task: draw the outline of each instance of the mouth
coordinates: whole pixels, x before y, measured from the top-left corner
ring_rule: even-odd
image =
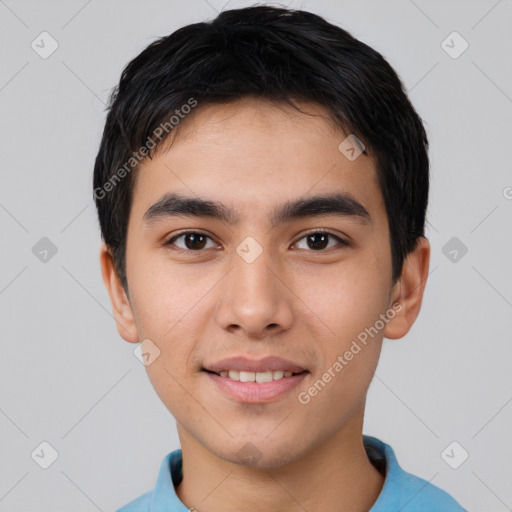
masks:
[[[310,372],[306,370],[296,372],[280,370],[276,370],[260,372],[255,372],[231,370],[225,370],[217,372],[205,369],[202,370],[210,383],[214,385],[216,391],[220,391],[223,395],[236,402],[240,403],[255,404],[268,403],[287,396],[293,389],[297,387]]]
[[[305,373],[307,373],[307,369],[299,372],[294,372],[286,370],[272,370],[255,372],[238,370],[225,370],[218,372],[216,372],[202,368],[205,372],[216,375],[223,378],[227,378],[234,381],[243,382],[252,382],[263,383],[280,380]]]

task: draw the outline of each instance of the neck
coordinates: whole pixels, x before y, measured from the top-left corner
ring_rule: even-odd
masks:
[[[183,479],[176,489],[177,495],[186,506],[199,512],[236,512],[249,509],[253,512],[265,512],[269,510],[276,512],[316,512],[335,511],[366,512],[371,509],[382,489],[384,478],[369,460],[362,442],[362,423],[364,408],[363,403],[361,409],[334,435],[289,464],[269,468],[247,467],[228,462],[208,450],[178,424],[183,462]]]

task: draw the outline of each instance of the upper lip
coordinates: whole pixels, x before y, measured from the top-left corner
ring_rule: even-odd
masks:
[[[282,370],[287,371],[291,371],[295,373],[299,373],[306,370],[294,362],[278,357],[266,357],[258,360],[250,359],[242,356],[240,357],[233,357],[209,364],[205,365],[203,369],[219,373],[217,372],[228,370],[237,370],[253,372],[260,372]]]

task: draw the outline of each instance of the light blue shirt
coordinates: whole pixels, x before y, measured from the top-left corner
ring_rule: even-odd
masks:
[[[384,485],[376,501],[369,512],[467,512],[447,493],[438,487],[426,481],[403,470],[398,463],[392,448],[375,437],[363,435],[363,440],[365,448],[371,461],[381,472],[385,472],[385,478]],[[180,482],[182,477],[182,454],[180,448],[170,453],[163,459],[154,491],[145,493],[115,512],[188,512],[189,510],[180,500],[176,494],[174,486]]]

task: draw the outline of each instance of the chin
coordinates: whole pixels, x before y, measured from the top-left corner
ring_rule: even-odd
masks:
[[[275,438],[272,444],[263,434],[261,437],[250,440],[244,440],[237,443],[226,453],[217,453],[218,456],[234,464],[245,467],[267,469],[284,466],[297,460],[302,455],[297,450],[296,443],[290,442],[290,446],[281,439]],[[293,450],[290,448],[293,444]]]

